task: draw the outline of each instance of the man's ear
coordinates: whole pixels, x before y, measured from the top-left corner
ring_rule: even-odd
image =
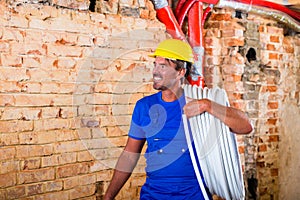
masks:
[[[187,69],[183,68],[177,72],[179,72],[179,76],[180,80],[182,78],[184,78],[186,71],[186,70]]]

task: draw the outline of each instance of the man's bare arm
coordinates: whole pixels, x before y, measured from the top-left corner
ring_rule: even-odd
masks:
[[[119,158],[110,184],[108,188],[104,197],[104,200],[111,200],[115,198],[115,197],[129,178],[131,174],[139,159],[141,151],[145,142],[145,140],[137,140],[132,138],[128,138],[127,143],[122,153]]]
[[[204,112],[207,112],[219,119],[229,127],[234,133],[241,134],[247,134],[251,132],[253,128],[248,118],[245,113],[235,108],[231,107],[226,107],[208,99],[202,99],[198,100],[193,100],[187,103],[184,108],[184,112],[188,118],[201,114]]]

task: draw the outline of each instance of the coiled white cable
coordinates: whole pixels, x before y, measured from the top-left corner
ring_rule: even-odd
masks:
[[[200,175],[200,170],[197,164],[197,159],[200,165],[206,185],[211,193],[228,200],[239,199],[237,200],[244,199],[245,195],[243,178],[236,140],[235,136],[223,122],[206,112],[202,114],[191,118],[187,121],[186,116],[183,114],[183,119],[187,141],[189,146],[190,153],[194,168],[201,190],[205,191],[201,176]],[[222,105],[229,106],[228,98],[224,90],[216,87],[211,89],[188,85],[183,85],[185,96],[190,98],[197,99],[207,98],[216,102]],[[192,143],[194,143],[194,147],[193,149]],[[191,137],[189,129],[191,131]]]

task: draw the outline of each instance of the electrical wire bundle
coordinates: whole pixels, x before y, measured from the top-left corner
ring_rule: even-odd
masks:
[[[235,134],[231,133],[228,126],[226,125],[218,119],[206,112],[188,119],[183,114],[183,120],[187,142],[188,144],[193,165],[198,181],[200,187],[202,191],[205,191],[201,176],[200,167],[205,181],[205,184],[208,188],[211,194],[215,194],[227,200],[240,199],[244,199],[245,195],[244,184],[240,160],[238,152]],[[215,87],[210,89],[208,88],[202,88],[195,85],[183,85],[184,91],[186,97],[197,99],[202,99],[206,98],[225,106],[229,106],[229,102],[225,90]],[[205,199],[209,198],[204,194]]]

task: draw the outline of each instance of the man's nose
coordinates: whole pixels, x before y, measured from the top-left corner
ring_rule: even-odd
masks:
[[[155,66],[154,64],[152,72],[154,73],[159,72],[159,68],[156,64]]]

